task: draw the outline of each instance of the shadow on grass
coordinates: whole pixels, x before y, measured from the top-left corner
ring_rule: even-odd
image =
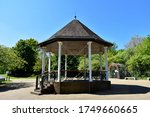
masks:
[[[32,87],[34,85],[31,83],[3,83],[1,84],[0,85],[0,92],[3,92],[13,90],[24,88]]]
[[[102,90],[99,92],[95,93],[95,95],[112,95],[127,94],[145,94],[149,92],[150,92],[150,88],[148,87],[141,86],[137,85],[124,85],[120,84],[122,85],[117,84],[113,84],[112,83],[111,88],[110,90]]]

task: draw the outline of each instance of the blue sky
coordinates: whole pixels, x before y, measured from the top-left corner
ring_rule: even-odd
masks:
[[[123,49],[125,44],[127,44],[133,36],[137,35],[142,36],[147,36],[150,32],[150,0],[0,0],[0,45],[3,45],[11,47],[15,45],[18,40],[23,39],[34,38],[40,42],[44,41],[61,28],[68,23],[73,19],[75,14],[77,15],[77,19],[79,20],[88,27],[104,39],[111,42],[115,42],[118,46],[119,49]]]

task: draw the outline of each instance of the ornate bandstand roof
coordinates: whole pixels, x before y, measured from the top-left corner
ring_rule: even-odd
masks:
[[[74,55],[78,55],[87,54],[87,42],[91,41],[92,43],[92,53],[99,53],[100,51],[103,52],[103,47],[111,47],[113,44],[107,41],[106,41],[96,34],[82,23],[78,20],[77,19],[73,19],[73,20],[57,32],[45,41],[40,43],[39,46],[41,47],[45,47],[46,52],[47,51],[50,51],[54,53],[57,53],[58,49],[57,50],[58,44],[57,42],[60,41],[63,43],[62,50],[62,54]],[[83,51],[81,51],[82,49]],[[84,47],[84,50],[83,49]]]

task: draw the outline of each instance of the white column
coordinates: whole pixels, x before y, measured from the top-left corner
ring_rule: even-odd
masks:
[[[42,77],[44,75],[45,71],[45,51],[46,50],[42,49]]]
[[[84,55],[84,80],[86,80],[86,55]]]
[[[58,82],[61,82],[61,50],[62,42],[58,42]]]
[[[100,80],[102,80],[102,52],[100,52],[99,56],[100,54]]]
[[[65,53],[65,79],[67,79],[67,55]]]
[[[92,82],[92,70],[91,57],[91,46],[92,42],[88,42],[87,45],[88,43],[88,57],[89,69],[89,82]]]
[[[51,72],[51,52],[49,52],[48,55],[48,80],[50,80]]]
[[[107,47],[104,47],[105,59],[105,66],[106,76],[106,80],[108,80],[108,66],[107,53]]]

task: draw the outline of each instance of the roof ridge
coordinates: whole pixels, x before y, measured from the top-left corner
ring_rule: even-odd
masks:
[[[63,30],[64,30],[67,25],[70,25],[73,20],[71,21],[64,26],[60,29],[54,34],[49,38],[48,39],[54,38],[57,33]],[[75,20],[75,19],[74,18],[74,20]]]
[[[99,38],[103,40],[104,42],[104,39],[103,39],[95,33],[85,25],[78,20],[77,20],[84,29],[84,31],[85,29],[87,33],[94,38]],[[94,37],[94,35],[95,35],[95,36]]]

